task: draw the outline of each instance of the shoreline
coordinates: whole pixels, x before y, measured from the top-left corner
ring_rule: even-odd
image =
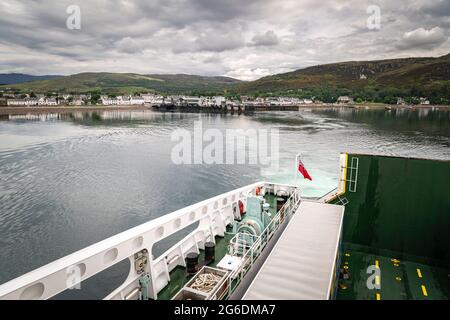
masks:
[[[51,113],[60,113],[83,112],[106,111],[137,111],[152,110],[149,108],[144,106],[138,105],[132,106],[58,106],[24,107],[0,107],[0,115],[24,115],[28,114]]]
[[[0,115],[21,115],[47,113],[60,113],[83,112],[108,111],[144,111],[148,110],[153,111],[152,107],[141,105],[135,105],[131,106],[50,106],[28,107],[16,107],[0,106]],[[442,110],[449,110],[450,106],[446,105],[400,105],[356,104],[349,105],[327,104],[309,104],[311,105],[291,106],[289,111],[295,111],[294,108],[303,109],[325,109],[336,108],[359,109],[387,109],[391,110],[400,109],[408,109],[415,110],[436,108]],[[261,110],[255,110],[256,112],[279,111],[275,108],[265,107]]]

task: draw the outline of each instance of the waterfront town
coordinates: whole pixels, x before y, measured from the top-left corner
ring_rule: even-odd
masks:
[[[54,94],[50,95],[40,94],[26,94],[0,93],[0,106],[18,107],[59,106],[136,106],[160,107],[164,106],[208,108],[209,107],[233,108],[272,107],[293,107],[305,105],[328,105],[313,97],[309,99],[304,99],[293,97],[280,97],[254,98],[245,96],[230,98],[222,96],[196,96],[174,95],[165,96],[161,95],[148,93],[136,95],[121,95],[117,96],[101,95],[96,99],[89,94],[81,94],[77,95],[67,94]],[[353,98],[348,96],[341,96],[336,99],[335,104],[342,105],[352,105],[356,103]],[[430,101],[426,98],[421,97],[417,99],[420,105],[430,105]],[[397,98],[397,105],[403,105],[407,104],[402,98]]]

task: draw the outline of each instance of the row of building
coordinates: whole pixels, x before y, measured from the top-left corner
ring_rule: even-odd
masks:
[[[244,105],[253,106],[292,106],[306,104],[311,104],[318,101],[311,99],[301,99],[293,97],[250,98],[243,95],[240,99],[234,98],[227,98],[223,96],[196,96],[176,95],[166,96],[154,94],[143,94],[139,95],[129,95],[115,96],[101,95],[98,104],[108,106],[133,105],[144,105],[155,106],[164,105],[185,106],[208,107],[220,107],[231,106],[236,107]],[[79,106],[86,105],[91,103],[91,95],[75,95],[65,94],[49,97],[40,94],[24,95],[4,94],[0,101],[0,105],[17,106],[46,106],[69,105]]]
[[[15,106],[48,106],[67,105],[71,105],[80,106],[86,104],[90,101],[91,95],[76,95],[64,94],[62,95],[49,97],[42,94],[35,94],[31,95],[27,94],[23,95],[7,94],[3,94],[3,96],[0,100],[0,105]]]
[[[245,96],[238,98],[227,98],[223,96],[213,96],[209,97],[203,96],[194,96],[176,95],[166,96],[154,94],[141,94],[139,95],[130,95],[114,96],[102,95],[96,104],[108,106],[137,105],[143,105],[154,106],[169,105],[183,107],[223,107],[256,106],[295,106],[313,104],[321,104],[322,102],[316,99],[304,99],[293,97],[282,97],[252,98]],[[50,97],[40,94],[24,95],[4,94],[0,101],[0,105],[15,106],[46,106],[69,105],[79,106],[91,104],[91,95],[82,95],[61,94]],[[353,98],[348,96],[339,96],[336,102],[339,104],[354,104]],[[430,104],[427,98],[420,98],[420,104]],[[398,98],[397,104],[406,104],[402,98]]]
[[[116,96],[118,97],[101,96],[100,102],[104,105],[137,105],[141,104],[156,105],[192,106],[201,107],[215,107],[248,105],[285,106],[291,106],[305,104],[311,104],[318,101],[314,101],[311,99],[302,99],[291,97],[254,98],[242,97],[239,99],[232,99],[221,96],[214,96],[210,97],[200,96],[179,96],[177,95],[167,96],[148,94],[143,94],[139,96]]]

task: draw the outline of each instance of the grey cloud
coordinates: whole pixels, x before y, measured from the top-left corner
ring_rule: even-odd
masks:
[[[450,15],[450,1],[446,0],[436,0],[434,1],[427,1],[423,4],[421,8],[424,12],[433,16],[442,17],[449,17]]]
[[[1,0],[0,8],[0,73],[18,70],[33,74],[45,73],[64,74],[88,71],[108,71],[112,72],[226,74],[245,79],[252,79],[271,73],[282,72],[309,65],[354,59],[373,59],[420,54],[426,48],[426,55],[440,55],[450,52],[450,42],[446,41],[450,33],[449,0],[376,0],[382,12],[382,29],[376,32],[368,29],[366,23],[368,5],[373,4],[372,0],[132,0],[27,0]],[[77,4],[81,6],[82,21],[81,30],[71,31],[65,27],[67,5]]]
[[[128,53],[130,54],[142,52],[143,48],[140,42],[129,37],[126,37],[116,42],[116,46],[119,52]]]
[[[273,30],[269,30],[263,34],[259,34],[255,35],[252,39],[251,45],[258,46],[273,46],[278,44],[279,43],[279,39],[278,37]]]
[[[219,52],[241,48],[245,45],[244,39],[241,34],[235,32],[223,33],[215,33],[211,33],[203,34],[198,37],[195,42],[199,51],[208,51]]]
[[[433,28],[428,30],[421,27],[417,29],[404,33],[401,40],[397,45],[398,48],[403,49],[412,49],[410,48],[419,49],[429,49],[440,45],[445,42],[448,38],[444,33],[442,29],[438,27]]]
[[[213,64],[222,62],[222,60],[219,55],[215,54],[216,55],[212,55],[205,57],[202,61],[205,63],[209,63]]]
[[[233,26],[221,23],[211,22],[213,23],[196,23],[189,26],[180,31],[173,31],[163,36],[163,39],[157,39],[166,46],[170,47],[174,53],[199,52],[205,52],[218,53],[238,49],[245,46],[245,41],[241,27],[238,23]],[[166,43],[167,35],[171,36],[171,43]]]

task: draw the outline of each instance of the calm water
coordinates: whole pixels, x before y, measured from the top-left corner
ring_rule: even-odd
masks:
[[[149,111],[58,114],[35,116],[11,116],[0,119],[0,284],[53,260],[132,227],[185,206],[238,187],[260,180],[301,184],[305,195],[316,196],[324,194],[337,186],[338,158],[341,151],[434,158],[450,160],[450,115],[448,111],[414,110],[383,111],[331,109],[331,110],[272,113],[261,113],[250,116],[179,114],[162,114]],[[223,132],[230,128],[278,128],[280,133],[280,171],[263,173],[256,165],[188,165],[178,166],[172,163],[170,155],[175,143],[169,138],[173,129],[184,128],[191,131],[195,120],[201,119],[204,128],[217,128]],[[121,270],[119,266],[103,279],[93,280],[80,296],[102,298],[105,289],[115,281],[121,283]],[[302,152],[304,162],[313,179],[312,183],[296,179],[293,170],[294,157],[297,152]]]

